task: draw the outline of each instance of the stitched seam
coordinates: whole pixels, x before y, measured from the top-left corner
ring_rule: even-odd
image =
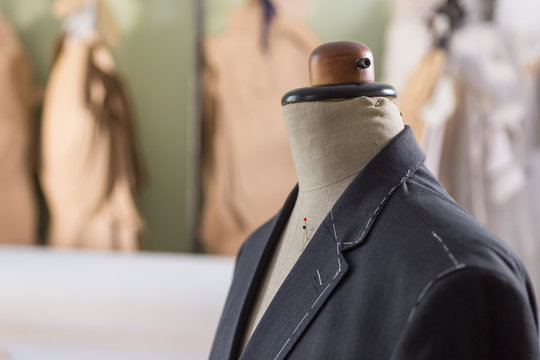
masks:
[[[414,171],[408,170],[406,174],[400,181],[400,182],[390,189],[389,191],[383,198],[377,207],[374,211],[366,224],[364,229],[358,239],[352,242],[343,242],[342,245],[348,245],[353,246],[357,244],[362,241],[369,230],[370,226],[376,217],[380,212],[389,198],[397,189],[399,187],[407,180],[418,167],[419,163],[417,163],[414,168]],[[332,216],[332,221],[334,220]]]
[[[454,275],[456,271],[460,270],[459,271],[471,273],[471,272],[485,275],[502,281],[512,287],[508,274],[496,270],[484,268],[475,265],[469,266],[461,263],[459,268],[454,267],[447,269],[439,274],[436,278],[430,281],[426,286],[422,292],[424,298],[418,300],[422,302],[427,296],[430,291],[441,281],[445,278]],[[420,304],[419,302],[415,307],[417,309]],[[412,313],[409,317],[409,322],[412,317]]]
[[[459,266],[460,264],[452,253],[442,239],[436,232],[432,230],[431,233],[434,238],[438,241],[443,248],[447,255],[453,263],[455,267]]]
[[[292,334],[296,333],[296,332],[302,323],[306,318],[309,314],[309,312],[307,312],[299,323],[294,330]]]
[[[449,281],[448,278],[456,276],[466,276],[466,274],[482,274],[493,279],[497,279],[504,282],[506,285],[514,287],[514,291],[520,291],[512,285],[512,281],[506,273],[497,270],[485,268],[475,265],[464,265],[462,268],[458,269],[451,268],[447,270],[445,274],[433,280],[433,282],[430,287],[429,291],[422,291],[425,293],[424,298],[428,297],[429,293],[434,292],[439,285],[440,284]],[[406,327],[402,330],[397,343],[403,343],[404,339],[409,331],[409,328],[413,326],[411,322],[412,317],[410,314]],[[394,347],[391,358],[396,358],[395,354],[398,349]],[[453,270],[459,270],[459,275],[457,271],[450,271]]]
[[[369,219],[364,230],[357,240],[353,242],[343,243],[338,240],[334,219],[333,211],[331,208],[330,212],[336,245],[338,269],[332,279],[320,294],[312,305],[309,310],[298,324],[281,349],[275,357],[274,360],[276,360],[283,351],[291,339],[302,323],[308,316],[323,295],[333,283],[342,270],[341,262],[340,258],[341,252],[340,248],[344,245],[354,245],[362,241],[370,226],[388,199],[398,187],[402,185],[418,168],[422,162],[419,162],[414,165],[413,170],[409,169],[405,175],[398,184],[391,188],[381,201]]]
[[[450,274],[458,270],[466,268],[466,264],[459,262],[450,250],[443,240],[431,227],[413,208],[411,208],[405,199],[399,198],[402,203],[412,212],[416,215],[416,218],[418,218],[430,232],[431,234],[437,241],[439,243],[454,266],[444,270],[438,274],[435,278],[429,281],[422,290],[419,295],[410,313],[407,321],[410,322],[414,316],[418,308],[425,297],[429,291],[437,281]]]
[[[419,216],[417,211],[410,206],[407,201],[400,196],[398,197],[401,201],[411,212],[415,214],[417,219],[419,219],[426,228],[442,247],[445,252],[451,261],[454,265],[455,268],[460,265],[464,265],[463,263],[459,262],[444,242],[444,241],[432,228],[424,219],[423,217]]]
[[[466,268],[466,264],[461,263],[460,264],[444,270],[438,274],[435,278],[429,281],[422,290],[419,295],[413,307],[410,312],[408,317],[407,322],[410,322],[413,318],[416,312],[429,291],[438,281],[456,271]]]
[[[275,360],[277,359],[284,349],[289,342],[290,342],[291,338],[289,338],[285,343],[274,359]]]

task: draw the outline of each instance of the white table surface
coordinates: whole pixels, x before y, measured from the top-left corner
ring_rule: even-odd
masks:
[[[206,359],[231,280],[234,262],[232,258],[195,255],[173,255],[142,253],[127,254],[10,247],[0,245],[0,348],[10,360],[119,359],[139,360]]]

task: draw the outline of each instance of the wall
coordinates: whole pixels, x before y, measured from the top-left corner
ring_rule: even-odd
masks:
[[[120,72],[127,81],[136,118],[139,143],[149,176],[149,183],[136,198],[148,228],[142,247],[147,250],[174,251],[187,251],[190,247],[187,234],[187,176],[190,165],[188,157],[188,123],[194,112],[193,105],[196,93],[193,89],[195,82],[195,5],[195,1],[160,0],[156,1],[140,0],[108,0],[108,4],[121,30],[123,38],[115,52]],[[0,5],[6,17],[12,21],[31,59],[36,81],[44,87],[50,66],[54,41],[61,29],[61,23],[50,13],[54,0],[1,0]]]
[[[332,1],[324,0],[307,0],[307,6],[306,23],[323,42],[343,40],[354,40],[361,41],[368,45],[374,53],[376,74],[377,79],[382,79],[382,60],[384,56],[384,43],[386,27],[389,21],[393,0],[336,0]],[[223,30],[226,25],[226,19],[227,13],[236,7],[255,0],[206,0],[205,16],[206,21],[204,29],[206,35],[211,35]]]
[[[194,159],[190,154],[190,142],[196,138],[196,132],[189,122],[197,113],[193,105],[196,100],[195,84],[196,80],[196,21],[195,8],[201,0],[180,1],[176,0],[107,0],[123,34],[123,40],[115,50],[119,70],[128,83],[137,120],[138,138],[149,176],[150,182],[137,197],[140,210],[147,223],[148,232],[142,244],[143,249],[165,251],[189,251],[192,247],[188,234],[194,214],[190,200],[196,199],[196,190],[187,191],[194,174]],[[381,61],[383,57],[384,32],[392,0],[338,0],[334,1],[310,0],[306,21],[322,41],[345,40],[361,40],[371,47],[375,56],[377,77],[381,78]],[[0,5],[4,13],[14,24],[31,58],[36,80],[41,86],[46,83],[54,42],[61,29],[61,23],[51,15],[51,8],[54,0],[0,0]],[[212,34],[220,31],[226,26],[227,12],[250,0],[205,0],[204,34]]]

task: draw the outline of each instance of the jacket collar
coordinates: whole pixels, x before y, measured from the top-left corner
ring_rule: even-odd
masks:
[[[359,245],[364,241],[379,214],[390,197],[425,161],[425,155],[418,145],[409,126],[407,126],[384,148],[372,160],[355,178],[336,202],[332,209],[323,222],[327,228],[331,230],[336,240],[340,244],[342,250],[347,250]]]
[[[348,270],[348,265],[343,253],[364,243],[371,228],[390,197],[423,162],[425,157],[415,140],[410,128],[406,127],[357,175],[330,211],[278,291],[258,325],[240,358],[244,359],[261,358],[281,359],[285,357],[310,323],[317,315],[322,306],[332,294]],[[241,318],[234,328],[234,340],[233,348],[237,348],[245,330],[245,326],[271,256],[294,206],[299,188],[295,187],[277,217],[266,231],[260,234],[261,245],[253,256],[256,269],[251,277],[249,288],[243,296]]]

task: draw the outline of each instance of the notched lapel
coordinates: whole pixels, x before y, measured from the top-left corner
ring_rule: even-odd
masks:
[[[250,305],[250,297],[251,289],[256,281],[256,271],[259,265],[271,232],[275,225],[276,219],[266,225],[270,228],[265,231],[261,231],[260,237],[264,239],[254,251],[252,249],[252,255],[250,259],[242,259],[237,262],[235,270],[235,277],[230,289],[218,327],[216,338],[214,340],[213,349],[209,359],[232,359],[236,358],[238,346],[242,338],[242,333],[245,326],[246,310]],[[219,353],[215,353],[218,348]]]
[[[366,239],[369,232],[388,201],[394,193],[424,162],[425,156],[417,144],[408,126],[399,134],[360,172],[343,193],[323,222],[338,242],[342,251],[347,251],[363,243]]]
[[[260,228],[247,240],[242,251],[246,256],[239,256],[236,266],[234,279],[222,314],[212,349],[210,359],[237,359],[240,345],[243,338],[248,319],[260,284],[263,279],[264,273],[283,228],[287,221],[297,196],[298,188],[295,186],[278,215]]]
[[[393,194],[421,165],[425,158],[415,140],[410,128],[406,127],[404,131],[397,135],[357,176],[338,200],[319,228],[276,294],[239,359],[282,359],[286,357],[310,324],[317,316],[324,303],[329,299],[349,269],[342,252],[355,248],[364,243],[374,223]],[[282,212],[281,219],[275,227],[261,259],[268,258],[291,211],[297,192],[297,187],[288,199],[287,211]],[[262,261],[257,268],[257,274],[252,280],[245,304],[251,304],[268,261]],[[235,327],[235,343],[237,348],[238,338],[246,324]],[[243,305],[241,318],[245,320],[251,306]],[[319,289],[314,282],[314,275],[320,276]]]
[[[321,225],[278,291],[255,330],[240,359],[283,359],[290,351],[308,326],[316,317],[320,309],[332,294],[347,271],[348,266],[336,243],[335,239],[325,226]],[[314,285],[314,277],[315,275],[320,286],[320,292]]]

